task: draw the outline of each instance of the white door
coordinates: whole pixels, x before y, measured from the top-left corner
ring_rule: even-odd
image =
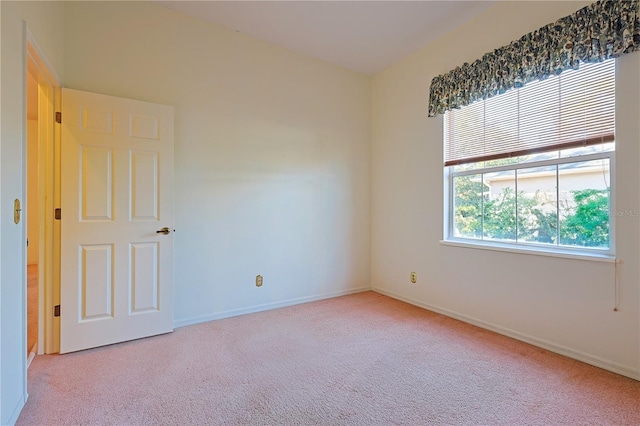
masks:
[[[61,169],[61,329],[60,352],[65,353],[173,331],[172,297],[173,250],[173,107],[67,89],[63,89]]]

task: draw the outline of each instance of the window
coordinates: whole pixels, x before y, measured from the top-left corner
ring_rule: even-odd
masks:
[[[580,69],[566,71],[559,75],[524,86],[445,114],[445,175],[449,185],[448,198],[445,202],[448,228],[445,236],[446,240],[474,242],[482,244],[503,244],[561,250],[594,252],[612,255],[612,203],[611,181],[614,176],[615,59],[593,64],[581,64]]]

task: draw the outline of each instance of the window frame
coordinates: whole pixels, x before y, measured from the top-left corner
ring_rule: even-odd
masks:
[[[455,166],[444,166],[445,196],[444,211],[444,244],[465,246],[477,248],[496,249],[503,251],[519,251],[534,254],[551,255],[555,254],[566,257],[615,259],[615,239],[616,219],[615,208],[616,168],[615,163],[616,151],[615,146],[613,150],[587,154],[544,160],[519,163],[501,166],[494,166],[458,171],[454,171]],[[609,249],[592,247],[553,245],[541,243],[522,241],[505,241],[458,237],[454,235],[454,178],[460,176],[481,174],[504,171],[512,171],[537,167],[552,166],[595,160],[608,159],[610,184],[609,189]]]
[[[557,158],[533,161],[525,161],[507,165],[476,168],[471,168],[467,170],[455,171],[455,167],[465,163],[459,163],[448,165],[443,165],[444,176],[443,187],[443,239],[439,242],[444,245],[517,253],[588,260],[593,261],[616,262],[616,223],[617,219],[616,200],[617,176],[616,159],[619,140],[617,136],[617,108],[614,106],[614,115],[613,138],[605,141],[606,135],[602,139],[602,144],[613,142],[613,149],[592,153],[562,157],[562,152],[567,149],[572,149],[559,143],[549,149],[536,151],[537,153],[552,152],[560,152]],[[609,248],[559,245],[559,240],[554,244],[541,243],[521,240],[520,241],[484,239],[484,228],[482,238],[469,238],[455,236],[455,212],[454,205],[455,201],[454,184],[455,177],[503,171],[512,171],[537,167],[556,166],[556,188],[559,184],[559,165],[575,163],[601,159],[609,159]],[[619,62],[612,58],[614,78],[614,103],[617,107],[621,87],[618,81],[618,72]],[[443,161],[446,153],[447,132],[446,112],[442,117]],[[516,176],[516,197],[517,195],[517,172],[513,172]],[[590,146],[599,146],[590,142]]]

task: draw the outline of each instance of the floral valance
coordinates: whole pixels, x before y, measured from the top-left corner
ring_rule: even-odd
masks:
[[[580,62],[598,62],[640,49],[640,17],[638,0],[603,0],[585,7],[574,13],[524,36],[508,45],[495,50],[470,64],[466,63],[446,74],[435,77],[431,82],[428,115],[432,117],[449,110],[467,105],[477,100],[484,99],[516,87],[520,87],[530,81],[544,79],[568,69],[577,69]]]

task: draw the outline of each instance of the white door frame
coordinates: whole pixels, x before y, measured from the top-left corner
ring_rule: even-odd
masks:
[[[60,110],[60,80],[42,52],[34,36],[27,28],[26,56],[28,69],[32,70],[37,75],[39,96],[38,106],[39,154],[38,164],[39,178],[38,186],[40,205],[38,280],[39,300],[38,354],[59,352],[60,317],[54,317],[54,306],[60,303],[60,271],[59,267],[60,251],[60,222],[53,219],[54,209],[60,206],[60,126],[55,124],[55,112]],[[26,278],[23,283],[26,297]],[[27,95],[25,86],[25,105]],[[26,322],[23,327],[26,334]],[[26,164],[26,154],[24,160]]]

